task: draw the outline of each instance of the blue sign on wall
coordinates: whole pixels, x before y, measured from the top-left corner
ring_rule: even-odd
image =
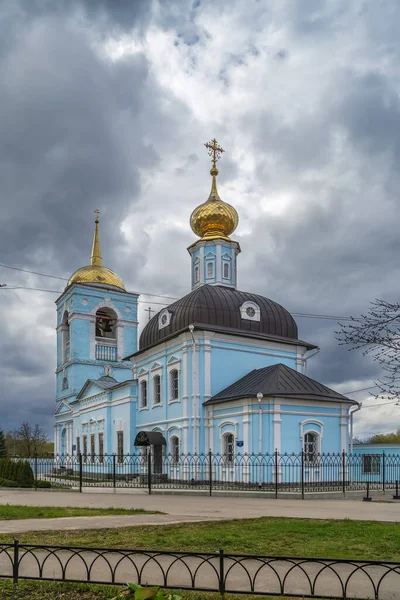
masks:
[[[243,441],[238,441],[240,440],[236,441],[236,445],[239,447],[243,447],[244,443]]]

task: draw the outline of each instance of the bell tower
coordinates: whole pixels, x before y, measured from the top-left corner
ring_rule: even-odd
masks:
[[[56,301],[57,311],[56,425],[55,442],[55,452],[68,454],[73,451],[72,416],[77,396],[88,379],[96,380],[103,376],[107,376],[113,379],[115,384],[131,378],[131,364],[123,358],[137,351],[138,294],[127,292],[121,279],[113,271],[102,265],[99,234],[99,212],[96,210],[95,227],[90,265],[80,268],[71,276],[63,293]]]
[[[231,240],[230,235],[236,229],[239,220],[237,212],[234,207],[222,201],[218,193],[216,179],[219,172],[216,164],[224,151],[215,139],[205,144],[211,157],[212,165],[210,172],[212,179],[211,191],[208,200],[196,208],[192,213],[190,220],[191,228],[201,239],[189,246],[188,251],[192,259],[192,268],[191,277],[193,290],[204,284],[227,286],[236,289],[237,285],[237,255],[241,252],[238,242]]]

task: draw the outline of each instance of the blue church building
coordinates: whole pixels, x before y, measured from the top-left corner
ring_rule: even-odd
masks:
[[[305,375],[307,359],[316,346],[299,338],[297,324],[289,312],[276,302],[260,295],[237,290],[239,243],[230,237],[238,225],[237,211],[220,198],[217,188],[217,161],[222,151],[214,139],[208,146],[212,158],[211,191],[208,199],[194,210],[190,219],[191,228],[198,238],[188,249],[190,257],[191,289],[187,295],[163,309],[147,323],[138,340],[138,295],[126,291],[123,282],[114,272],[102,265],[99,237],[99,219],[96,215],[91,264],[80,269],[71,276],[63,293],[57,300],[57,383],[55,421],[55,452],[59,454],[83,453],[83,457],[116,454],[118,463],[123,460],[123,455],[135,452],[134,442],[138,432],[161,432],[167,445],[164,451],[177,459],[180,454],[219,453],[231,458],[235,453],[305,452],[310,457],[320,453],[337,453],[348,448],[349,422],[357,403]]]

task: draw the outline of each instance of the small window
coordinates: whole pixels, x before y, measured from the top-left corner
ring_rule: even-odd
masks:
[[[198,283],[200,280],[200,275],[199,266],[195,266],[194,271],[194,279],[195,283]]]
[[[233,464],[234,456],[234,436],[232,433],[228,433],[223,436],[223,453],[226,465],[227,464]]]
[[[314,464],[317,462],[318,450],[318,439],[319,437],[317,433],[313,432],[307,432],[304,437],[304,458],[306,464]]]
[[[170,439],[170,452],[171,464],[179,464],[180,454],[180,442],[178,437],[173,435]]]
[[[207,261],[207,278],[213,278],[214,276],[214,263],[209,261],[208,263]]]
[[[103,433],[99,433],[98,435],[99,453],[99,463],[102,464],[104,463],[104,437]]]
[[[87,437],[86,435],[82,437],[83,443],[83,462],[86,463],[87,461],[87,455],[88,451],[87,442]]]
[[[364,474],[379,475],[381,470],[381,456],[376,454],[362,454],[362,473]]]
[[[229,279],[230,277],[230,267],[229,263],[225,262],[224,261],[223,268],[223,278],[225,279]]]
[[[161,379],[159,375],[155,375],[153,379],[153,405],[157,405],[161,403]]]
[[[143,380],[140,384],[140,408],[146,408],[147,406],[147,381]]]
[[[117,434],[117,461],[119,464],[123,463],[124,457],[123,431],[118,431]]]
[[[68,378],[66,377],[64,377],[62,381],[62,390],[64,390],[68,389]]]
[[[94,464],[95,460],[95,435],[93,434],[91,434],[90,439],[90,449],[91,463]]]
[[[179,398],[179,374],[177,370],[173,369],[170,373],[169,378],[170,376],[170,399],[173,400],[178,400]]]

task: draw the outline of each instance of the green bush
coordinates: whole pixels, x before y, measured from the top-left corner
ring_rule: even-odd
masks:
[[[49,481],[37,480],[35,484],[37,488],[49,488],[51,487],[51,483]]]
[[[24,460],[14,461],[10,459],[2,458],[0,461],[0,479],[8,480],[17,482],[20,487],[33,487],[34,483],[34,478],[31,466],[30,466],[29,462]]]
[[[8,480],[6,479],[0,478],[0,487],[19,487],[19,484],[15,481]]]

